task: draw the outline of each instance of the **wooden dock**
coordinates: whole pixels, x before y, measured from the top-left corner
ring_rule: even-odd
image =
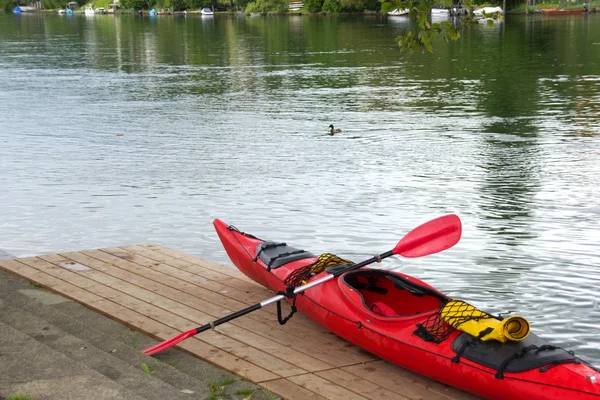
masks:
[[[272,293],[247,278],[237,270],[159,245],[134,245],[115,248],[89,250],[0,261],[0,268],[29,280],[111,318],[162,341],[271,297]],[[478,398],[388,363],[347,342],[300,314],[296,314],[284,327],[277,323],[275,306],[256,311],[181,342],[178,347],[218,367],[243,377],[288,400],[323,399],[356,400],[375,399],[382,400],[421,399],[425,400],[476,399]]]

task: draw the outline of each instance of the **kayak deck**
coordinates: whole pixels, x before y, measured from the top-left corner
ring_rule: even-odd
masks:
[[[165,247],[154,245],[137,245],[105,249],[89,250],[0,261],[0,268],[32,281],[145,333],[163,340],[271,297],[273,294],[234,269]],[[244,377],[287,399],[473,399],[477,397],[447,386],[384,361],[343,340],[298,312],[283,328],[277,321],[274,304],[182,342],[179,347],[214,365]],[[290,306],[283,304],[285,315]]]

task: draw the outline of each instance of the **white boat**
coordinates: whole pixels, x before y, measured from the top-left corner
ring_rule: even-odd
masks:
[[[503,12],[502,8],[498,7],[485,7],[473,11],[473,15],[476,20],[480,23],[486,24],[492,22],[498,22],[502,21],[502,16]],[[484,12],[487,15],[484,18]]]
[[[201,15],[207,16],[211,16],[215,14],[214,13],[210,8],[206,7],[201,10]]]
[[[473,15],[481,17],[484,14],[482,13],[491,14],[498,12],[499,14],[503,14],[503,9],[500,7],[482,7],[484,8],[477,9],[473,11]]]
[[[95,15],[95,12],[92,6],[91,5],[89,6],[84,10],[84,14],[87,15]]]
[[[410,9],[396,9],[392,11],[387,13],[390,16],[406,16],[410,13]]]
[[[450,10],[446,8],[442,8],[441,6],[436,6],[438,7],[433,7],[431,10],[431,15],[434,16],[449,16],[450,14]]]

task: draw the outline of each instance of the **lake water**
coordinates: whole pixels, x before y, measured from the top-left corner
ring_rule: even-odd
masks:
[[[388,258],[381,266],[411,273],[449,294],[493,313],[517,313],[529,318],[534,331],[600,366],[600,53],[600,15],[555,17],[509,16],[507,23],[463,31],[460,42],[437,41],[434,55],[401,55],[393,39],[410,26],[406,20],[368,16],[279,17],[201,16],[173,17],[20,15],[0,14],[0,248],[16,257],[137,243],[158,243],[223,263],[230,263],[211,225],[216,217],[262,238],[281,240],[317,253],[330,251],[357,262],[390,249],[413,227],[443,214],[457,213],[463,221],[463,239],[449,251],[417,259]],[[344,130],[340,135],[327,136],[329,123]]]

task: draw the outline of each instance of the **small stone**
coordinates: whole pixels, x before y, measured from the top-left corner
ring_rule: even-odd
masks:
[[[194,394],[195,392],[191,390],[187,389],[185,389],[180,391],[183,393],[186,394]]]

